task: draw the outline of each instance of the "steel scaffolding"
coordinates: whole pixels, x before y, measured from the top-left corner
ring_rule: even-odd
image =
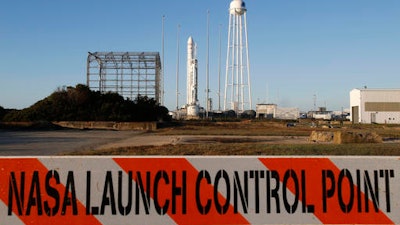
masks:
[[[126,98],[133,100],[139,95],[155,99],[159,104],[161,101],[161,92],[160,88],[161,78],[161,66],[160,57],[158,52],[96,52],[92,53],[89,51],[87,61],[87,84],[90,89],[95,91],[99,91],[102,93],[111,92],[115,92]]]

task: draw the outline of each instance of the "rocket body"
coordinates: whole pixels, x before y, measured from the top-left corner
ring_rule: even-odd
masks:
[[[187,114],[188,118],[195,118],[199,116],[198,93],[198,63],[196,53],[196,45],[192,37],[188,37],[187,48],[187,106],[186,104]]]
[[[196,51],[196,45],[192,37],[189,37],[187,44],[187,105],[197,105],[198,103],[198,69]]]

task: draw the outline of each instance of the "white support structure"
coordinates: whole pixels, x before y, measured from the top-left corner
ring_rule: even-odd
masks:
[[[249,60],[248,45],[247,22],[246,16],[247,10],[244,1],[240,0],[233,0],[230,4],[229,15],[228,45],[227,47],[226,70],[224,100],[224,110],[233,110],[237,113],[242,113],[243,111],[251,109],[252,105],[251,94],[250,69]]]

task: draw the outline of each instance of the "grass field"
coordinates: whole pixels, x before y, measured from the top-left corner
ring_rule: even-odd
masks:
[[[72,155],[156,155],[366,155],[389,156],[400,156],[400,147],[399,143],[383,144],[347,144],[343,145],[319,144],[266,144],[237,143],[233,144],[203,144],[181,145],[146,146],[131,147],[102,150],[89,150],[72,153]]]
[[[336,123],[329,123],[323,122],[315,125],[308,121],[297,122],[295,127],[287,127],[285,122],[281,122],[277,121],[273,122],[248,121],[236,122],[198,122],[190,121],[176,124],[172,126],[159,129],[152,134],[157,135],[209,135],[210,137],[223,135],[230,136],[309,136],[313,130],[327,131],[350,130],[358,130],[375,132],[381,136],[386,141],[382,143],[335,144],[327,143],[292,144],[260,143],[248,141],[244,138],[239,138],[222,141],[216,139],[213,143],[173,144],[158,146],[139,146],[107,149],[103,150],[88,150],[72,153],[70,154],[97,155],[365,155],[400,156],[400,126],[392,125],[353,125],[348,123],[343,125]]]

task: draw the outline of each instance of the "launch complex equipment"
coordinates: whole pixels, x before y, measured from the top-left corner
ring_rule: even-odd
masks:
[[[161,67],[160,56],[158,52],[96,52],[92,53],[89,51],[87,61],[87,84],[90,89],[95,91],[99,91],[102,93],[111,92],[115,92],[126,98],[133,100],[138,97],[138,95],[155,99],[159,103],[161,103]]]

